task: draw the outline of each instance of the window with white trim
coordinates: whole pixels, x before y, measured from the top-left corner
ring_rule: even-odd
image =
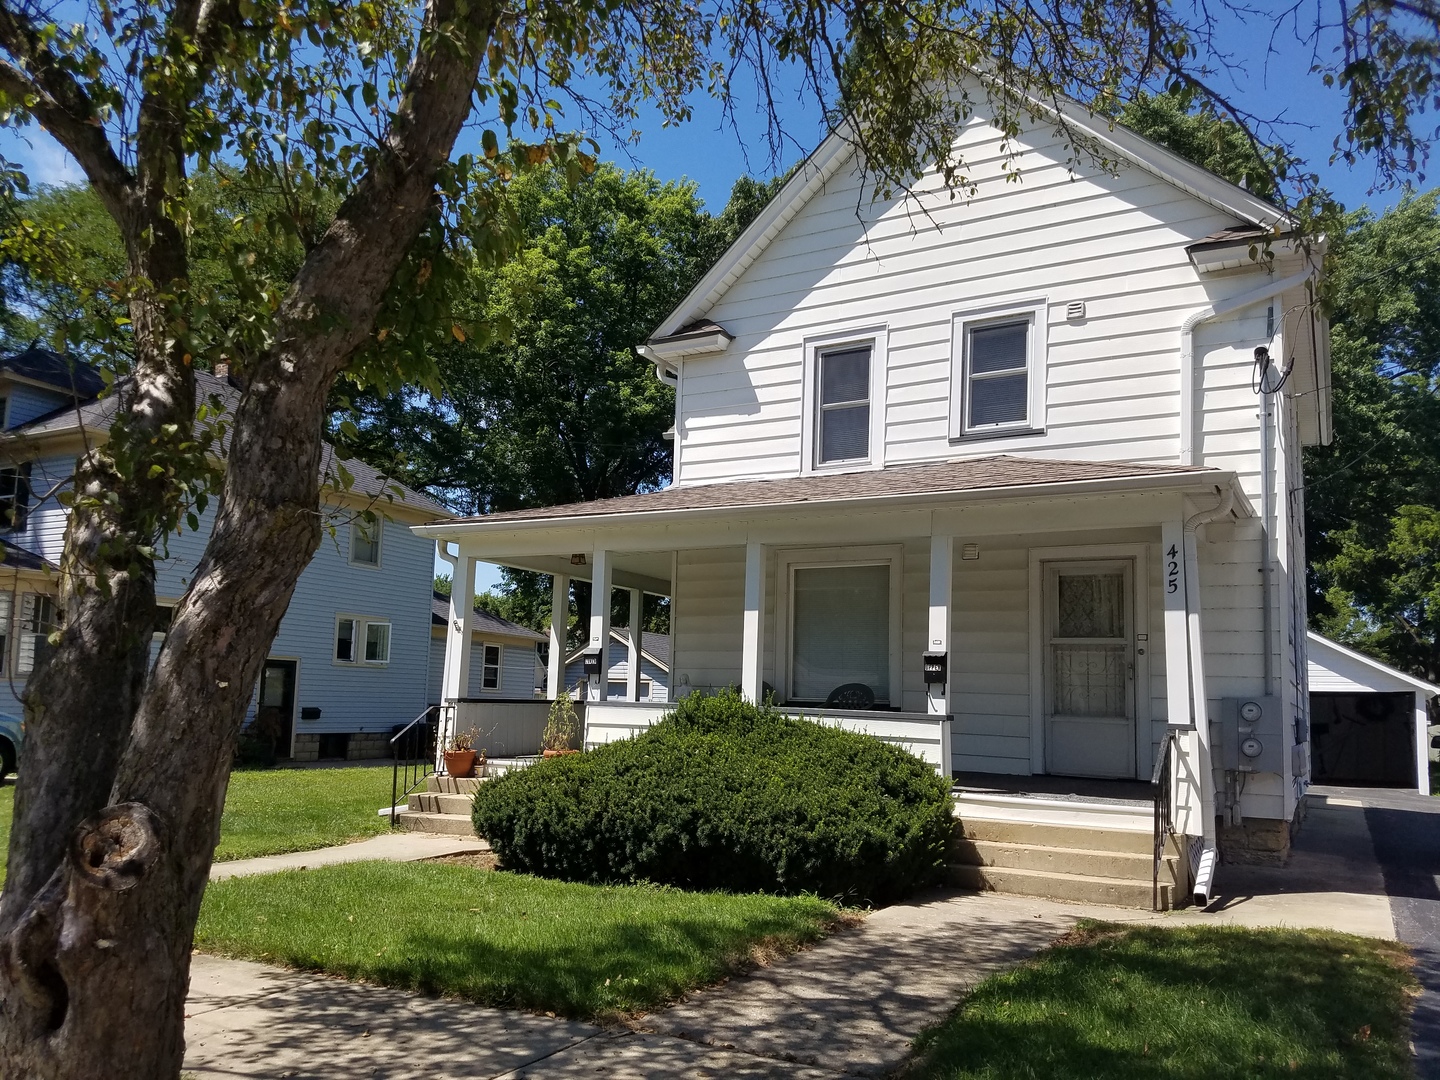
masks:
[[[351,615],[338,615],[336,621],[334,662],[344,664],[371,665],[384,665],[389,663],[391,626],[388,620]]]
[[[49,636],[59,628],[58,612],[55,596],[38,593],[22,593],[21,598],[16,670],[19,675],[30,675],[50,648]]]
[[[952,332],[952,391],[950,433],[951,438],[1043,430],[1044,352],[1044,303],[954,317]]]
[[[873,689],[877,703],[891,700],[890,675],[891,666],[890,615],[891,567],[888,562],[829,566],[795,566],[791,576],[791,614],[790,701],[822,703],[836,687],[849,683],[862,683]]]
[[[0,677],[8,674],[10,665],[8,648],[10,640],[11,621],[13,609],[13,592],[3,591],[0,595]]]
[[[383,520],[372,511],[364,511],[352,520],[350,528],[350,562],[354,565],[378,567],[380,562]]]
[[[21,529],[25,526],[30,496],[30,475],[31,467],[28,463],[24,465],[0,468],[0,530]]]
[[[814,459],[817,467],[868,461],[870,454],[872,392],[871,379],[874,344],[865,341],[816,350],[816,398]]]
[[[502,650],[500,645],[490,644],[483,644],[482,649],[481,689],[486,690],[499,690],[501,686]]]

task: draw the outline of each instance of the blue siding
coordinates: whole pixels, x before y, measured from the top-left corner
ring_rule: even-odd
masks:
[[[60,492],[69,489],[77,459],[71,454],[45,456],[31,462],[30,484],[32,495],[24,526],[8,534],[7,538],[16,545],[58,564],[63,550],[64,535],[68,513],[55,498]]]
[[[641,653],[641,696],[645,701],[668,701],[668,673]],[[609,683],[614,687],[618,684],[622,692],[627,680],[629,653],[628,646],[612,639],[610,649]],[[584,681],[583,660],[577,659],[565,667],[565,685],[572,690],[580,682]],[[644,683],[647,679],[651,683],[650,694],[644,693]]]
[[[538,672],[534,642],[518,639],[512,640],[493,635],[477,636],[472,647],[469,685],[466,697],[531,698],[537,686],[543,686],[543,673]],[[446,638],[441,628],[439,633],[432,633],[428,667],[427,700],[431,705],[440,703],[443,693],[443,673]],[[482,686],[483,645],[487,643],[500,646],[502,650],[500,688],[486,691]]]
[[[65,394],[21,383],[7,383],[0,392],[8,397],[8,411],[5,422],[7,428],[13,428],[60,408],[74,400]]]

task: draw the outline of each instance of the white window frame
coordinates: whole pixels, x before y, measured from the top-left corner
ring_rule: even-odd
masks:
[[[972,440],[1021,434],[1039,434],[1044,432],[1046,423],[1045,410],[1048,355],[1048,301],[1041,298],[994,305],[953,313],[952,320],[949,438],[953,440]],[[969,381],[969,343],[971,330],[1022,322],[1028,323],[1026,364],[1027,392],[1027,416],[1020,421],[972,426],[966,422]]]
[[[60,612],[57,598],[54,594],[32,590],[16,593],[13,604],[16,631],[14,635],[15,663],[14,668],[16,675],[27,678],[33,674],[41,645],[55,629],[60,628]],[[48,624],[52,630],[31,630],[24,615],[25,597],[35,597],[34,604],[46,599],[53,605],[54,621]],[[33,642],[30,651],[29,664],[23,663],[22,656],[26,640]]]
[[[904,546],[897,544],[864,546],[780,550],[777,562],[777,583],[783,591],[775,606],[776,631],[773,658],[776,681],[777,700],[782,703],[789,700],[791,671],[793,664],[793,642],[791,636],[794,596],[794,571],[800,569],[889,564],[889,619],[888,626],[890,699],[884,704],[892,710],[902,708],[904,691],[902,683],[902,599]]]
[[[379,668],[389,666],[393,641],[393,624],[389,618],[366,616],[348,612],[337,612],[333,624],[331,659],[332,665],[347,668]],[[387,629],[386,659],[382,660],[366,660],[364,655],[367,639],[367,628],[371,625],[385,625]],[[354,625],[352,641],[352,657],[349,661],[338,657],[339,627],[342,621],[351,620]]]
[[[501,643],[481,641],[479,645],[480,651],[480,692],[500,692],[503,687],[504,655],[504,647]],[[495,684],[491,686],[486,686],[486,669],[491,667],[495,668]],[[491,665],[486,662],[486,649],[495,648],[497,657],[495,665]]]
[[[373,514],[376,533],[375,538],[375,560],[371,562],[357,559],[355,555],[356,541],[360,534],[364,512],[358,513],[352,519],[349,526],[350,538],[348,556],[349,565],[369,569],[380,569],[383,557],[384,516],[375,511],[367,511]]]
[[[872,324],[806,337],[803,349],[801,474],[810,474],[883,468],[885,461],[884,433],[885,429],[888,326]],[[821,354],[846,348],[867,346],[871,349],[870,393],[870,423],[868,453],[866,457],[821,464],[819,460],[819,363]]]
[[[17,597],[15,591],[8,590],[0,590],[0,677],[9,676],[13,666],[10,654],[10,646],[16,639],[15,630],[18,613]]]

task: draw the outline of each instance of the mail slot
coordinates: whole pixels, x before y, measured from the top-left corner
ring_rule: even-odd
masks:
[[[600,663],[601,657],[599,649],[587,651],[583,654],[583,669],[584,673],[587,678],[594,677],[598,678],[600,674]]]
[[[928,653],[923,655],[923,667],[924,681],[927,686],[934,685],[944,685],[947,681],[947,653]]]

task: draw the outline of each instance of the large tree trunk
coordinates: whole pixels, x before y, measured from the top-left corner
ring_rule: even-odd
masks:
[[[365,340],[392,276],[434,206],[434,179],[466,116],[493,14],[469,8],[470,30],[458,38],[434,32],[456,14],[452,3],[437,1],[427,14],[427,33],[410,71],[408,90],[379,158],[302,268],[281,308],[274,348],[255,363],[235,422],[215,529],[139,702],[105,809],[85,821],[48,879],[10,920],[0,948],[0,1077],[143,1080],[178,1076],[183,1057],[183,1014],[193,933],[213,854],[236,737],[263,662],[298,580],[321,540],[319,477],[326,395],[337,374]],[[81,682],[89,675],[70,666],[64,646],[50,666]],[[123,662],[105,674],[128,679]],[[70,744],[64,759],[85,752]]]

